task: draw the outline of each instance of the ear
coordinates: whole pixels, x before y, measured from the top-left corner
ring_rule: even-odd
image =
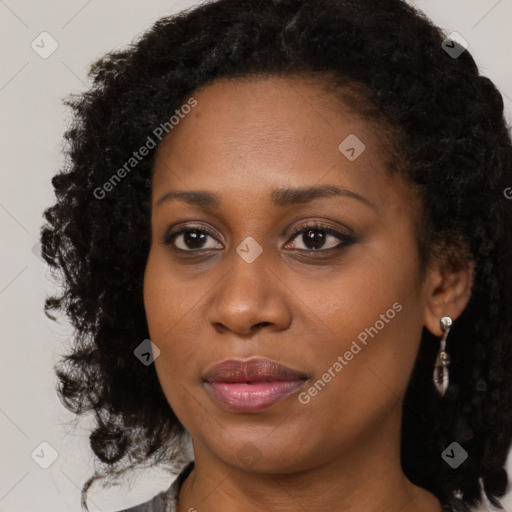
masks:
[[[440,323],[441,316],[449,316],[453,321],[461,315],[470,300],[473,283],[475,264],[472,260],[461,265],[455,267],[446,263],[437,263],[427,271],[426,288],[426,304],[424,320],[425,327],[435,336],[442,336],[443,332]]]

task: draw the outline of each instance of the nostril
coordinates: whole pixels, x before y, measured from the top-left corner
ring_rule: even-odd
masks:
[[[266,326],[271,325],[271,322],[262,322],[257,324],[253,327],[262,327]]]

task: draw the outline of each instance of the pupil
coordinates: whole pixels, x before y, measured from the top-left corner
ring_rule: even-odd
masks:
[[[321,231],[310,230],[303,233],[303,240],[306,246],[315,249],[320,249],[325,242],[325,232]]]
[[[189,231],[184,234],[184,241],[186,245],[190,248],[200,248],[203,244],[206,237],[206,233],[195,231]]]

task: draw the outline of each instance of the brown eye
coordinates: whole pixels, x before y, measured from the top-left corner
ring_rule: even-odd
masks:
[[[212,234],[208,231],[202,228],[194,227],[188,227],[177,232],[168,234],[163,241],[167,245],[171,245],[178,250],[192,252],[202,250],[209,250],[222,248],[221,244],[215,241]],[[208,242],[210,238],[213,242]]]
[[[317,223],[309,225],[302,226],[295,230],[293,239],[296,239],[295,245],[292,249],[307,251],[326,251],[332,249],[337,249],[346,245],[353,240],[353,238],[329,226],[326,226]],[[287,246],[286,248],[291,248]]]

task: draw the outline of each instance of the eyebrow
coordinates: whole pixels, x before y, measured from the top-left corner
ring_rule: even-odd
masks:
[[[273,204],[278,207],[283,207],[308,203],[318,198],[323,198],[336,196],[341,197],[348,197],[360,201],[376,210],[376,205],[362,196],[348,189],[338,187],[334,185],[324,185],[320,186],[305,188],[293,188],[277,189],[272,192],[271,196]],[[221,205],[221,200],[219,196],[213,193],[201,190],[195,191],[183,191],[169,192],[160,197],[156,203],[156,207],[173,200],[180,200],[192,205],[198,206],[207,209],[218,209]]]

